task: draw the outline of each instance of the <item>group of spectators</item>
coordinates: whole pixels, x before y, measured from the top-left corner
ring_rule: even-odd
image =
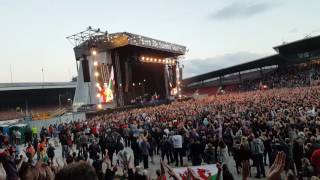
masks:
[[[251,80],[246,80],[239,85],[241,90],[254,90],[261,89],[261,85],[264,85],[269,88],[281,88],[285,87],[290,88],[299,87],[303,87],[311,85],[313,81],[316,81],[320,79],[320,68],[319,64],[313,63],[315,64],[306,64],[294,65],[288,68],[289,67],[281,67],[267,74],[264,74],[262,78]]]
[[[170,166],[178,167],[191,165],[216,164],[222,179],[234,179],[232,168],[246,180],[249,176],[259,178],[266,177],[270,179],[278,179],[281,175],[291,179],[313,178],[320,176],[320,87],[299,87],[287,88],[219,95],[200,100],[190,100],[152,107],[101,115],[79,122],[57,124],[42,128],[38,137],[27,136],[25,148],[19,151],[7,141],[3,145],[4,150],[0,154],[0,179],[77,179],[115,179],[117,175],[130,179],[149,179],[148,172],[151,163],[155,163],[154,157],[159,155],[161,160],[157,173],[157,179],[165,179],[167,174],[176,179],[180,179],[174,172]],[[189,170],[190,179],[200,178],[193,172]],[[62,154],[55,154],[57,148],[61,148]],[[230,165],[233,160],[236,167]],[[64,160],[63,162],[59,160],[60,155]]]

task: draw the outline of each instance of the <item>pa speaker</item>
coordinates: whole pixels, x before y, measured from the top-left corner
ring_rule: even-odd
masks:
[[[83,73],[84,82],[90,82],[90,77],[89,66],[88,61],[89,60],[85,59],[81,61],[82,65],[82,69]]]

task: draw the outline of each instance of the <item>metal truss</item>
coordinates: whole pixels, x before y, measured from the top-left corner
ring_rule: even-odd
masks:
[[[90,26],[86,29],[86,30],[72,35],[67,37],[66,37],[73,46],[76,47],[82,44],[86,43],[90,44],[94,44],[103,39],[107,38],[108,34],[108,32],[107,31],[103,32],[100,29],[100,28],[95,29]]]

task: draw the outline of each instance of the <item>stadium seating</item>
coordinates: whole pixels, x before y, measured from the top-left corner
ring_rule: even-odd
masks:
[[[47,119],[63,114],[67,111],[67,107],[66,106],[62,106],[60,110],[55,104],[55,106],[35,107],[30,108],[29,112],[26,114],[25,110],[23,108],[22,110],[18,112],[14,109],[4,109],[0,110],[0,121],[6,120],[19,119],[24,118],[27,114],[27,116],[31,116],[33,120],[40,120]]]

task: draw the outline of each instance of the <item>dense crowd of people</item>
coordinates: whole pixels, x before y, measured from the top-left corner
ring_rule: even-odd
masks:
[[[0,140],[4,150],[0,155],[0,174],[5,174],[6,179],[67,179],[91,177],[87,179],[114,179],[117,175],[132,179],[147,179],[150,163],[154,163],[154,157],[159,155],[162,161],[157,172],[157,179],[165,179],[165,174],[180,179],[170,167],[174,166],[179,167],[189,165],[195,166],[203,164],[216,164],[223,179],[234,179],[231,170],[230,161],[234,161],[236,171],[245,179],[250,175],[257,178],[267,177],[273,179],[285,174],[293,179],[309,178],[320,175],[320,86],[310,87],[287,88],[212,96],[205,99],[174,102],[170,104],[102,115],[79,122],[57,124],[42,128],[38,137],[32,136],[31,129],[26,130],[26,147],[22,149],[4,139],[2,134]],[[62,165],[56,156],[62,156],[66,165]],[[56,155],[56,148],[61,148],[62,155]],[[189,175],[193,179],[197,179],[191,169]],[[265,170],[270,166],[269,173]]]
[[[262,89],[262,84],[270,89],[275,88],[279,88],[288,87],[286,88],[302,87],[309,86],[314,81],[316,81],[320,79],[320,68],[319,64],[313,63],[315,64],[303,65],[296,65],[289,68],[278,68],[275,70],[266,74],[264,74],[262,78],[251,80],[246,80],[242,83],[239,86],[240,89],[245,91],[252,90]]]

